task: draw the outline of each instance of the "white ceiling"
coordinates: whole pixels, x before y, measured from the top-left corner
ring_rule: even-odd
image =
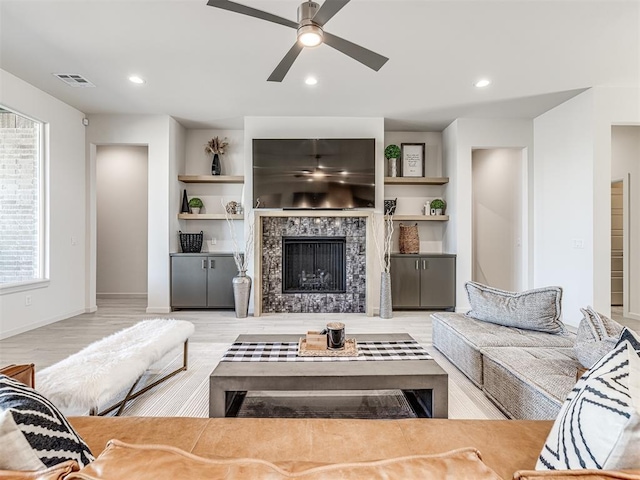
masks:
[[[457,117],[534,117],[585,89],[600,85],[640,86],[640,0],[505,0],[499,1],[353,0],[326,24],[325,30],[391,58],[377,73],[326,45],[303,51],[281,84],[265,81],[295,40],[294,29],[207,6],[205,0],[0,0],[0,67],[86,113],[168,114],[189,128],[241,128],[243,116],[343,116],[384,117],[387,130],[441,130]],[[243,3],[295,21],[299,0],[238,0]],[[96,88],[71,88],[51,74],[55,73],[79,73],[95,84]],[[485,75],[494,81],[487,89],[476,89],[472,83]],[[134,72],[148,80],[144,86],[136,86],[126,79]],[[304,78],[313,73],[320,82],[312,88],[304,84]]]

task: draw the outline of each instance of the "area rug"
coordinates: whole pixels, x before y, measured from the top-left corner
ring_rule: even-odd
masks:
[[[238,413],[237,417],[324,418],[411,418],[417,417],[401,391],[396,390],[361,393],[356,391],[340,392],[296,392],[292,393],[274,392],[249,392]],[[171,416],[208,417],[209,376],[227,349],[228,344],[189,344],[189,368],[128,404],[122,416]],[[152,383],[154,379],[171,371],[182,361],[181,351],[176,350],[162,362],[155,364],[142,379],[140,386]]]

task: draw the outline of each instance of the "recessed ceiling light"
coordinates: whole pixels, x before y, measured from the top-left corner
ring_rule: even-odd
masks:
[[[145,80],[140,77],[136,75],[133,75],[129,77],[129,81],[136,84],[144,84],[145,82]]]
[[[474,85],[475,87],[482,88],[487,86],[491,84],[491,81],[487,79],[479,79]]]
[[[318,80],[314,77],[310,76],[305,79],[305,83],[308,85],[312,86],[317,84],[318,82]]]

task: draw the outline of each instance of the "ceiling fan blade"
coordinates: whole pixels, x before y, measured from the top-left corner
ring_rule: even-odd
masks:
[[[273,82],[281,82],[284,78],[293,64],[296,59],[304,47],[296,41],[294,44],[275,69],[267,80]]]
[[[206,5],[242,14],[260,19],[279,24],[296,29],[299,27],[299,23],[263,11],[227,0],[209,0]]]
[[[316,14],[313,18],[312,21],[318,25],[323,26],[327,22],[347,4],[351,0],[325,0],[323,4]]]
[[[325,31],[324,34],[324,43],[356,60],[374,70],[378,71],[389,59],[363,47],[331,34]]]

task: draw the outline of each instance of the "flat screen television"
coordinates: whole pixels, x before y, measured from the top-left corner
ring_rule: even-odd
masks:
[[[350,209],[375,207],[375,138],[335,138],[331,139],[253,139],[253,205],[257,208],[306,209]]]

